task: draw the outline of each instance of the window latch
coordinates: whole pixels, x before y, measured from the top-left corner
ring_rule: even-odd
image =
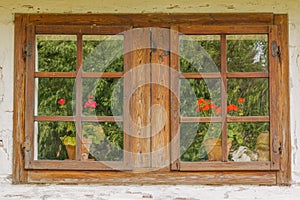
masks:
[[[280,45],[279,47],[276,41],[272,41],[271,47],[272,55],[273,57],[277,57],[277,55],[281,64],[281,56]]]
[[[275,136],[273,139],[272,148],[273,146],[273,153],[277,154],[281,154],[282,152],[281,143],[278,138],[278,137]]]
[[[176,163],[176,166],[177,170],[180,170],[180,164],[178,160]]]
[[[25,60],[27,56],[31,56],[32,54],[32,44],[28,42],[26,43],[25,43],[23,51],[23,56]]]
[[[22,149],[23,157],[26,155],[24,154],[30,152],[31,148],[31,142],[29,137],[28,135],[25,139],[24,143],[22,145]]]

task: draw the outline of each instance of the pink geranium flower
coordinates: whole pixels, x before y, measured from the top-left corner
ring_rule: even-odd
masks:
[[[93,100],[88,100],[86,103],[85,101],[84,108],[88,108],[88,107],[92,108],[96,108],[98,104]]]

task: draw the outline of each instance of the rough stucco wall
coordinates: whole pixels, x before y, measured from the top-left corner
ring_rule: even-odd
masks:
[[[13,119],[12,121],[13,113],[13,39],[14,41],[13,34],[13,24],[12,21],[9,25],[5,25],[0,22],[0,174],[10,174],[12,169],[12,126]]]
[[[290,81],[291,123],[292,151],[292,169],[294,182],[300,182],[300,148],[299,115],[300,107],[297,101],[300,97],[300,53],[300,42],[299,38],[300,28],[300,15],[298,10],[300,6],[300,1],[290,0],[280,1],[282,0],[247,0],[243,1],[237,0],[222,0],[210,1],[188,0],[175,0],[171,1],[165,0],[86,0],[75,0],[71,1],[65,0],[54,0],[50,1],[42,0],[17,0],[13,1],[9,0],[2,0],[0,4],[0,175],[11,175],[12,167],[11,163],[12,159],[12,129],[13,91],[13,45],[14,41],[13,34],[13,25],[14,13],[150,13],[162,12],[169,13],[189,13],[234,12],[264,12],[285,13],[289,13],[289,25],[290,37],[289,41],[290,47]]]

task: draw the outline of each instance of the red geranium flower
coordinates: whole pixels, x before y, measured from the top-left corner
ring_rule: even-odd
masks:
[[[232,104],[231,104],[227,106],[227,110],[228,112],[231,111],[238,111],[238,107],[236,105]]]
[[[210,104],[209,105],[210,109],[214,109],[216,106],[216,104],[212,103]]]
[[[60,105],[65,105],[65,99],[61,98],[56,102]]]
[[[205,105],[206,104],[206,100],[205,99],[201,97],[202,98],[199,98],[197,102],[198,102],[198,105]]]
[[[245,102],[245,98],[240,97],[237,101],[239,103],[244,103]]]
[[[208,104],[207,104],[203,106],[202,109],[202,110],[206,111],[210,109],[210,105]]]

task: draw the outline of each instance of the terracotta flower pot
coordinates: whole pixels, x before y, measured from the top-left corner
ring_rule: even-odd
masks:
[[[67,152],[68,156],[68,159],[73,160],[75,160],[76,156],[76,146],[72,145],[65,145],[66,147]]]
[[[86,160],[88,159],[89,151],[90,147],[92,143],[92,139],[87,138],[83,138],[82,140],[82,144],[81,148],[82,160]],[[66,147],[67,152],[68,156],[68,159],[71,160],[75,160],[76,158],[76,145],[65,145]]]
[[[255,149],[258,154],[258,161],[269,161],[270,159],[270,141],[269,136],[270,138],[269,132],[262,132],[258,135],[257,139]]]
[[[92,143],[92,139],[88,138],[84,138],[82,139],[81,154],[82,160],[87,160],[88,158],[89,153],[90,151],[90,147]]]
[[[204,144],[206,151],[208,155],[208,160],[211,161],[221,161],[222,159],[222,143],[221,139],[217,138],[211,138],[204,140]],[[227,151],[228,153],[230,149],[232,144],[230,141],[228,144],[227,142]]]

